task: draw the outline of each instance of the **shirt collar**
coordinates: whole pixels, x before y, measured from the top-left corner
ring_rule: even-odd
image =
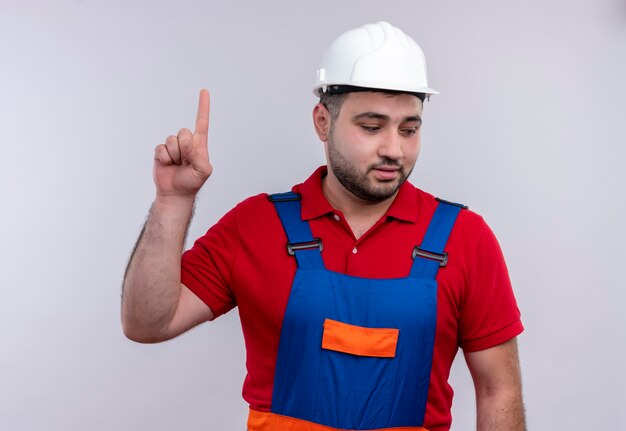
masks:
[[[302,209],[301,213],[304,220],[309,220],[323,216],[327,214],[335,212],[335,210],[327,200],[322,191],[322,179],[327,175],[327,166],[321,166],[303,183],[294,187],[293,191],[302,194]],[[415,187],[406,180],[400,188],[392,204],[388,210],[386,216],[400,220],[415,223],[417,220],[418,206]]]
[[[301,215],[304,220],[310,220],[334,212],[334,209],[327,200],[323,193],[322,186],[322,181],[328,172],[326,166],[321,166],[303,183],[294,187],[293,191],[301,194],[302,196],[301,207],[302,205]]]
[[[396,196],[386,215],[400,220],[413,223],[417,223],[418,210],[417,189],[412,184],[407,181],[405,181],[400,187]]]

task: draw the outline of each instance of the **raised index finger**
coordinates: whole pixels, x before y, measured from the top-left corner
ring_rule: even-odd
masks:
[[[210,109],[210,98],[208,90],[202,89],[200,93],[197,114],[195,130],[195,135],[201,135],[206,138],[208,134],[209,119]]]

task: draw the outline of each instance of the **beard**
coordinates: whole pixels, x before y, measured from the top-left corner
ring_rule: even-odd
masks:
[[[331,133],[328,138],[328,152],[329,164],[333,172],[341,185],[355,196],[363,200],[374,203],[381,202],[393,196],[399,188],[406,180],[412,171],[412,169],[407,173],[404,168],[398,161],[385,157],[381,158],[379,162],[368,166],[364,173],[359,172],[355,166],[337,150],[333,137]],[[376,182],[368,177],[368,172],[382,167],[392,167],[398,169],[398,177],[392,180]]]

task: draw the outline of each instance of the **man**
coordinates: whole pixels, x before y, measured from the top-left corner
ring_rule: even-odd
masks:
[[[452,392],[446,381],[458,346],[462,347],[476,387],[478,430],[524,430],[524,420],[519,369],[515,337],[523,330],[499,244],[481,217],[459,205],[436,199],[406,182],[419,155],[423,100],[436,92],[427,86],[425,61],[420,47],[400,30],[383,22],[354,29],[340,36],[326,52],[314,91],[321,98],[313,111],[314,128],[325,147],[328,166],[319,168],[308,180],[286,193],[256,196],[241,202],[180,257],[197,192],[212,172],[207,146],[209,99],[207,90],[201,91],[195,132],[184,129],[156,148],[154,167],[156,198],[128,268],[124,284],[122,319],[126,336],[140,342],[158,342],[172,338],[238,306],[246,345],[248,374],[242,395],[250,405],[249,431],[283,430],[388,429],[441,431],[450,429]]]

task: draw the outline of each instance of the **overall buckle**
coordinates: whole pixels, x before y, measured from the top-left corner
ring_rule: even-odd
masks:
[[[267,198],[270,202],[282,202],[297,201],[301,200],[301,194],[297,193],[289,192],[285,192],[287,193],[282,193],[272,194],[268,195]]]
[[[322,242],[320,238],[315,238],[311,241],[302,242],[294,243],[287,243],[287,251],[290,256],[294,256],[296,251],[309,249],[318,248],[320,252],[323,251],[323,246]]]
[[[440,253],[431,252],[423,249],[417,246],[413,250],[412,257],[413,261],[417,256],[424,258],[432,260],[438,261],[440,267],[445,267],[448,262],[448,253],[444,252]]]
[[[469,209],[469,207],[468,206],[463,204],[450,201],[437,197],[436,196],[436,201],[447,204],[452,205],[458,207],[462,209]]]

